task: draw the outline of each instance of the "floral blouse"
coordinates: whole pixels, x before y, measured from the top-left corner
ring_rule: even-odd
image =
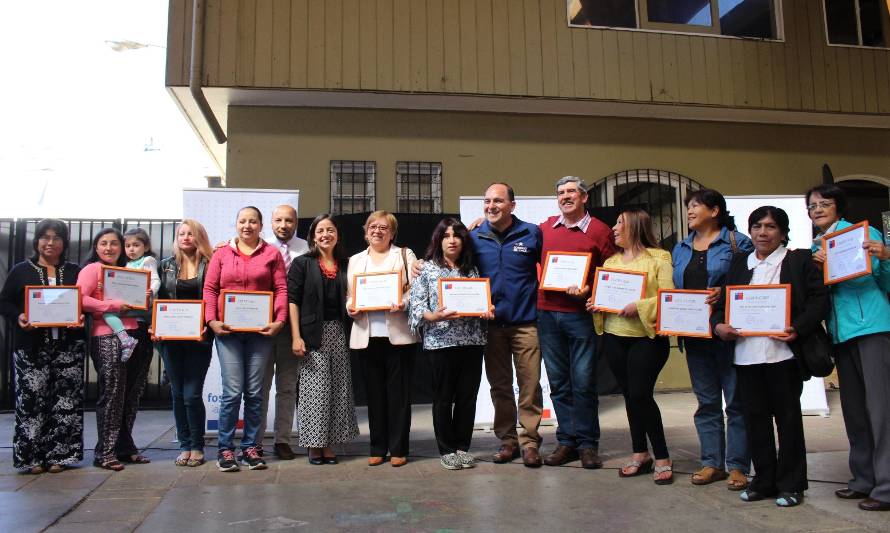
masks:
[[[424,350],[434,350],[457,346],[476,345],[486,345],[487,336],[485,320],[474,317],[460,318],[435,322],[428,322],[423,317],[424,311],[434,312],[439,308],[438,293],[438,280],[442,278],[479,277],[477,269],[473,268],[468,276],[462,276],[459,270],[439,266],[432,261],[425,261],[419,275],[412,283],[409,299],[409,323],[413,332],[422,337]]]

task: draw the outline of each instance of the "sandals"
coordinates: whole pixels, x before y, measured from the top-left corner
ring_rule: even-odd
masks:
[[[192,468],[200,466],[205,463],[205,457],[202,451],[191,451],[191,457],[188,459],[187,466]]]
[[[183,452],[174,460],[174,464],[179,467],[183,467],[188,466],[188,464],[191,459],[189,452]]]
[[[125,468],[123,464],[117,459],[113,459],[105,461],[101,461],[97,459],[93,461],[93,465],[96,467],[116,472],[121,471]]]
[[[654,476],[653,480],[656,485],[671,485],[674,481],[672,468],[672,464],[668,464],[670,465],[656,466],[654,468]],[[666,473],[671,474],[667,477],[658,477],[659,475]]]
[[[28,473],[34,475],[38,475],[42,474],[46,471],[42,465],[38,465],[31,467],[28,471]]]
[[[140,454],[135,454],[131,455],[120,455],[116,457],[121,462],[127,464],[147,464],[151,462],[150,459]]]
[[[47,471],[54,474],[56,473],[60,473],[65,470],[65,466],[58,464],[52,464],[48,467]]]
[[[727,479],[730,475],[724,470],[709,466],[705,466],[698,471],[692,474],[690,479],[692,484],[700,486],[706,485]],[[744,487],[733,490],[741,490],[747,487],[747,479]],[[734,472],[738,472],[736,469]]]
[[[620,478],[625,478],[634,477],[650,473],[652,472],[654,462],[651,457],[643,462],[632,460],[621,467],[618,472]],[[630,468],[637,468],[633,473],[626,473],[625,470]]]
[[[727,489],[731,491],[740,491],[746,489],[748,486],[748,480],[746,474],[740,470],[734,469],[729,472],[729,477],[727,481]]]

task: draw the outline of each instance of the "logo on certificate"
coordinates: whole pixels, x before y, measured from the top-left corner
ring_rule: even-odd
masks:
[[[668,294],[666,295],[664,295],[664,301],[667,302],[672,302],[672,295]]]
[[[359,280],[359,284],[366,284],[367,279],[366,278],[362,278]]]
[[[228,301],[229,303],[233,303],[236,302],[236,297],[234,296],[228,296]]]
[[[109,271],[108,273],[108,277],[111,278],[115,277],[115,272],[113,271]]]
[[[167,306],[165,305],[159,305],[159,311],[163,312],[167,311]]]
[[[835,240],[831,240],[830,242],[829,240],[829,248],[834,248],[836,244]]]
[[[33,291],[32,294],[32,299],[40,299],[41,297],[42,292],[40,291]]]
[[[558,262],[558,258],[559,257],[555,256],[553,257],[552,258],[551,263],[556,263]]]
[[[444,287],[447,291],[448,290],[452,289],[452,284],[448,283],[449,284],[445,284]]]
[[[601,280],[606,281],[610,280],[609,279],[609,274],[607,273],[603,273],[601,276]]]
[[[740,292],[737,292],[734,297],[734,300],[744,300],[744,293]]]

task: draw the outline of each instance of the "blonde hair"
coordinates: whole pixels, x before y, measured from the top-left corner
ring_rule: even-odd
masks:
[[[201,257],[209,261],[213,253],[213,250],[210,244],[208,235],[203,225],[194,219],[183,219],[177,225],[172,244],[173,255],[177,264],[181,265],[184,258],[184,254],[180,249],[178,243],[178,236],[179,230],[182,225],[188,226],[192,232],[196,247],[196,257],[199,263]]]
[[[624,225],[626,229],[626,235],[630,245],[629,248],[632,249],[638,246],[645,248],[658,248],[659,246],[655,236],[650,215],[645,210],[638,208],[630,208],[625,210],[619,215],[624,217]]]
[[[367,241],[367,230],[372,221],[379,219],[384,219],[388,225],[392,234],[391,242],[394,242],[398,231],[398,224],[394,215],[387,211],[383,210],[379,210],[371,213],[368,217],[363,227],[366,239]]]

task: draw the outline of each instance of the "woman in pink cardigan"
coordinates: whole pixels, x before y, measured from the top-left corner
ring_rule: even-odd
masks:
[[[218,469],[224,472],[240,470],[233,451],[233,441],[243,394],[244,400],[244,428],[240,445],[243,452],[242,461],[249,469],[266,469],[266,464],[262,457],[262,436],[259,431],[262,409],[262,388],[265,369],[272,352],[272,338],[281,331],[287,320],[287,291],[284,261],[279,251],[261,239],[262,215],[256,207],[248,206],[239,210],[236,221],[236,237],[215,251],[207,268],[203,293],[207,325],[214,331],[216,347],[220,365],[223,391],[220,403]],[[258,333],[233,332],[220,320],[219,297],[222,290],[273,291],[273,321]]]

